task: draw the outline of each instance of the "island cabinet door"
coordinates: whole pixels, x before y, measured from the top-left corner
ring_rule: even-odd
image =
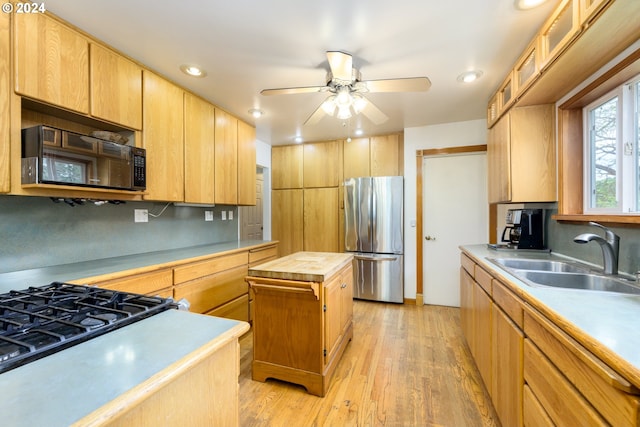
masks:
[[[261,378],[261,367],[265,367],[264,361],[270,368],[275,365],[320,374],[323,370],[323,358],[322,354],[323,344],[323,317],[322,300],[313,288],[317,289],[317,283],[261,278],[251,278],[250,282],[254,293],[254,354],[253,379]],[[282,379],[292,381],[293,379],[286,375]],[[269,372],[265,377],[276,377]]]

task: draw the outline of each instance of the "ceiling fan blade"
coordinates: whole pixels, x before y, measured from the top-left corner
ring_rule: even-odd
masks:
[[[326,114],[322,107],[323,104],[320,104],[320,105],[303,124],[304,126],[317,124]]]
[[[429,79],[425,77],[417,77],[415,78],[403,78],[379,80],[369,80],[361,82],[365,84],[369,93],[378,92],[412,92],[425,91],[429,89],[431,85],[431,83]]]
[[[285,88],[265,89],[260,92],[261,94],[266,96],[275,95],[295,94],[306,93],[322,92],[327,90],[327,86],[314,86],[312,87],[303,87]]]
[[[346,53],[338,51],[328,51],[327,56],[329,64],[333,78],[343,81],[350,82],[352,81],[352,71],[353,67],[352,56]]]
[[[367,102],[361,112],[361,113],[370,120],[373,124],[379,125],[383,123],[388,120],[388,117],[369,100],[367,98]]]

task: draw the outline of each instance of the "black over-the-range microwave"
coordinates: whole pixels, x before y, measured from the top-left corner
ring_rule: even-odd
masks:
[[[22,129],[22,185],[35,183],[82,186],[138,191],[146,189],[146,153],[145,149],[125,145],[44,125]]]

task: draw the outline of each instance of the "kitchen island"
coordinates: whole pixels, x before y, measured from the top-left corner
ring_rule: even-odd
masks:
[[[202,315],[176,310],[169,310],[6,372],[0,374],[0,424],[7,426],[139,426],[185,426],[238,425],[238,386],[239,364],[238,338],[249,329],[248,323]]]
[[[343,253],[299,252],[249,268],[247,280],[254,295],[254,315],[253,322],[254,358],[252,366],[252,379],[265,382],[268,377],[303,385],[310,394],[322,396],[326,394],[333,373],[347,345],[353,336],[352,318],[353,308],[353,255]]]

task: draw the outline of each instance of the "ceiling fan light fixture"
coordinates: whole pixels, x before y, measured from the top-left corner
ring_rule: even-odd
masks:
[[[353,96],[352,94],[353,100],[353,108],[357,115],[363,111],[367,104],[367,99],[362,96],[358,94],[354,94]]]
[[[332,95],[329,97],[323,102],[322,107],[323,111],[328,115],[333,115],[335,111],[336,107],[336,95]]]
[[[349,106],[338,105],[338,111],[336,117],[339,119],[344,120],[348,119],[352,117],[352,114],[350,109]]]
[[[193,77],[204,77],[207,75],[206,71],[194,65],[193,65],[184,64],[180,66],[180,70],[186,74]]]
[[[479,78],[483,75],[482,71],[476,70],[471,70],[473,71],[468,71],[461,74],[457,77],[457,81],[463,83],[469,83],[473,82]]]
[[[340,108],[349,108],[353,102],[353,98],[348,87],[344,86],[338,89],[336,96],[335,101],[339,109]]]

